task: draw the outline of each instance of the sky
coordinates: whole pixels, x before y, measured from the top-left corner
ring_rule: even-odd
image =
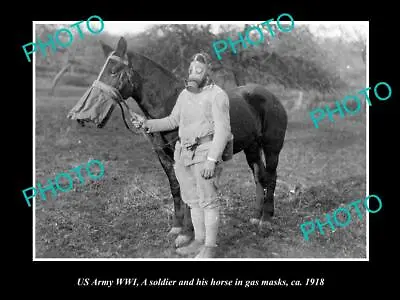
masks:
[[[319,22],[295,21],[295,24],[312,24],[310,30],[317,35],[323,35],[333,37],[340,35],[341,32],[338,28],[338,24],[349,37],[350,38],[355,38],[356,36],[355,32],[359,32],[365,35],[368,33],[368,21],[362,21],[332,22],[331,21]],[[135,22],[121,21],[104,21],[104,31],[105,31],[111,34],[120,35],[133,34],[140,33],[153,24],[161,24],[166,22],[148,21]],[[246,24],[244,23],[253,24],[258,24],[264,21],[227,21],[222,23],[218,22],[212,22],[214,31],[221,24]],[[167,23],[182,24],[198,24],[201,22],[185,21],[186,22],[179,21],[174,22],[169,22]],[[209,21],[204,23],[210,23]]]

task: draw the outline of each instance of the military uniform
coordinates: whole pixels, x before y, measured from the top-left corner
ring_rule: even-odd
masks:
[[[231,132],[229,109],[229,98],[225,91],[213,83],[210,76],[211,68],[210,57],[205,53],[199,53],[194,56],[189,68],[188,79],[185,89],[181,92],[171,113],[167,118],[137,121],[137,126],[146,128],[148,132],[168,131],[179,127],[179,140],[176,144],[174,155],[174,165],[175,173],[180,185],[182,200],[191,207],[191,216],[195,234],[195,238],[188,246],[177,248],[177,253],[184,255],[197,254],[195,258],[212,258],[216,256],[217,238],[220,217],[219,212],[219,203],[217,194],[222,168],[222,162],[231,159],[233,155],[233,136]]]
[[[146,125],[149,132],[172,130],[179,127],[179,141],[176,143],[174,157],[175,164],[174,166],[176,175],[181,186],[182,200],[191,207],[196,207],[209,208],[218,206],[217,197],[218,182],[222,171],[222,166],[221,162],[232,158],[232,141],[233,137],[231,132],[229,112],[229,99],[225,91],[215,84],[204,87],[201,93],[195,94],[188,91],[186,89],[181,92],[170,116],[160,119],[147,120]],[[205,179],[199,174],[208,156],[212,160],[217,161],[214,177],[210,179]],[[200,142],[196,144],[196,140]]]

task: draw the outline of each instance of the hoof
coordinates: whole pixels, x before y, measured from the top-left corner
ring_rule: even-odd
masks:
[[[179,248],[185,246],[187,244],[192,240],[192,236],[186,235],[178,235],[178,236],[175,240],[175,244],[176,248]]]
[[[261,223],[260,219],[255,218],[251,218],[250,221],[251,224],[254,225],[259,225],[260,221]]]
[[[167,235],[167,236],[178,235],[182,230],[182,228],[180,227],[172,227],[168,234]]]
[[[263,220],[265,221],[261,220],[260,219],[259,226],[260,229],[272,231],[273,230],[272,223],[269,221]]]

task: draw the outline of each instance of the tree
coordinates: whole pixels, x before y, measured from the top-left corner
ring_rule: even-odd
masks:
[[[316,38],[307,25],[297,25],[291,32],[283,33],[273,26],[275,35],[271,36],[267,28],[261,28],[264,39],[257,45],[248,44],[244,49],[240,44],[236,44],[237,54],[233,53],[229,43],[221,61],[217,59],[212,46],[214,41],[221,40],[238,40],[239,31],[246,39],[246,32],[249,28],[250,24],[241,25],[233,24],[218,26],[218,31],[212,32],[212,24],[155,24],[139,34],[126,36],[129,49],[145,55],[173,72],[177,77],[186,78],[191,57],[196,53],[202,51],[208,52],[213,59],[214,75],[226,82],[239,86],[249,82],[264,84],[277,83],[284,86],[301,90],[308,89],[315,89],[323,91],[341,86],[344,82],[336,75],[337,67],[337,58],[341,54],[337,51],[328,51],[336,41],[329,41],[323,38]],[[84,40],[76,38],[74,43],[63,53],[59,59],[53,61],[62,75],[73,66],[79,69],[93,70],[99,72],[105,60],[104,56],[98,42],[98,38],[110,45],[115,45],[120,36],[111,36],[105,32],[98,36],[87,35]],[[255,42],[261,39],[257,30],[251,30],[248,37]],[[303,99],[301,94],[298,99]],[[329,45],[324,47],[320,45]]]

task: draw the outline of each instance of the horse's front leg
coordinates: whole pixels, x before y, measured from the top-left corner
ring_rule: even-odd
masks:
[[[156,151],[160,162],[168,178],[169,182],[174,204],[174,209],[173,226],[167,235],[172,236],[178,235],[175,240],[175,247],[181,247],[186,244],[192,240],[194,235],[194,231],[191,218],[190,207],[183,202],[181,198],[180,190],[180,186],[175,174],[173,166],[173,158],[169,156],[169,155],[162,151]]]

